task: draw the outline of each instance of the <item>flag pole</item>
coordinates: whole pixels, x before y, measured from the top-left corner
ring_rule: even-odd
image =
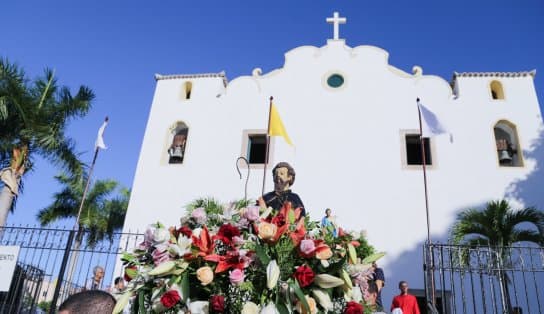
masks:
[[[261,195],[264,195],[265,188],[266,176],[267,165],[269,157],[270,136],[271,112],[272,108],[272,106],[273,96],[270,96],[269,104],[269,108],[268,123],[266,137],[266,151],[264,165],[263,170],[263,174],[262,191]]]
[[[63,258],[59,272],[54,292],[53,299],[52,299],[49,313],[52,314],[56,312],[57,304],[63,279],[67,264],[70,253],[70,251],[74,238],[75,232],[81,229],[79,224],[80,218],[81,213],[89,186],[93,170],[97,159],[98,153],[100,149],[96,144],[95,149],[94,155],[89,171],[85,188],[83,192],[82,198],[80,204],[76,221],[72,229],[69,233],[69,235],[64,252]],[[105,123],[107,123],[109,119],[107,116],[105,119]]]
[[[420,100],[418,97],[416,101],[417,102],[420,136],[420,141],[422,161],[422,166],[424,183],[425,203],[426,216],[427,230],[427,243],[429,247],[428,251],[429,255],[430,268],[429,269],[430,273],[431,289],[431,301],[434,308],[435,305],[435,296],[434,273],[434,266],[433,255],[431,246],[432,244],[430,232],[430,217],[428,195],[427,179],[426,170],[426,154],[424,142],[421,111],[419,105]]]

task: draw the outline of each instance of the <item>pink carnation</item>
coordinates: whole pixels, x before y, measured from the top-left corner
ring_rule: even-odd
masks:
[[[259,219],[259,207],[257,206],[247,207],[243,215],[243,217],[250,221],[255,221]]]
[[[312,256],[315,250],[315,245],[314,241],[309,239],[305,239],[300,242],[300,251],[305,257],[309,257]]]

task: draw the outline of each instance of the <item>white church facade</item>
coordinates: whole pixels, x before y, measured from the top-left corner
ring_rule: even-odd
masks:
[[[416,65],[410,74],[388,64],[388,51],[372,46],[349,47],[339,36],[336,22],[334,38],[321,47],[303,46],[286,52],[284,66],[266,74],[256,68],[252,74],[228,81],[225,73],[181,75],[156,75],[156,86],[134,180],[124,231],[142,231],[149,224],[160,221],[167,225],[176,225],[185,211],[184,206],[196,198],[209,196],[227,202],[244,198],[246,170],[243,163],[238,163],[245,178],[241,180],[236,170],[236,161],[241,156],[251,161],[247,195],[254,200],[261,195],[264,157],[263,143],[268,121],[269,97],[273,97],[287,131],[294,144],[290,146],[280,137],[272,137],[268,165],[265,193],[274,189],[270,170],[280,161],[288,161],[296,169],[296,181],[291,189],[302,198],[307,212],[313,220],[320,220],[326,208],[331,208],[339,224],[349,230],[365,230],[369,240],[378,250],[388,252],[382,263],[391,284],[386,285],[386,295],[396,292],[395,284],[401,279],[412,281],[412,288],[422,288],[421,247],[427,237],[424,189],[420,150],[417,98],[446,124],[451,136],[437,136],[424,141],[428,162],[427,171],[431,232],[433,238],[445,240],[458,211],[506,196],[516,182],[524,181],[544,160],[531,156],[542,136],[543,124],[533,80],[536,72],[496,73],[454,73],[451,81],[432,75],[427,75]],[[418,260],[402,260],[415,256]]]

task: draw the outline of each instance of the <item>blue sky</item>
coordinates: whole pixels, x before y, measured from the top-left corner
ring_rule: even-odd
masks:
[[[390,52],[389,63],[410,73],[413,65],[420,65],[426,74],[434,74],[450,80],[454,71],[521,71],[537,69],[535,85],[542,109],[544,93],[544,35],[544,1],[280,1],[165,1],[8,1],[2,4],[0,55],[22,66],[31,78],[40,75],[45,67],[54,68],[60,83],[75,89],[81,84],[89,85],[97,95],[91,114],[70,124],[70,133],[75,140],[84,160],[90,162],[97,129],[106,115],[111,118],[105,137],[109,149],[100,153],[94,178],[113,178],[130,188],[132,182],[155,86],[154,73],[168,74],[214,72],[225,70],[229,79],[249,74],[257,66],[266,72],[282,66],[285,52],[302,45],[323,46],[332,35],[332,27],[324,22],[335,11],[348,18],[348,24],[340,26],[340,34],[350,46],[375,45]],[[59,189],[52,177],[59,171],[40,160],[35,171],[25,178],[25,192],[19,199],[15,213],[8,216],[8,223],[34,225],[37,211],[51,202],[53,193]]]

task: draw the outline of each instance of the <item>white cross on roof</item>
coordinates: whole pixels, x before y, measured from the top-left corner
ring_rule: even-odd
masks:
[[[338,40],[339,38],[339,24],[346,24],[347,20],[345,17],[339,17],[339,13],[335,11],[332,18],[326,18],[326,22],[330,24],[333,24],[333,30],[334,34],[333,38],[334,40]]]

